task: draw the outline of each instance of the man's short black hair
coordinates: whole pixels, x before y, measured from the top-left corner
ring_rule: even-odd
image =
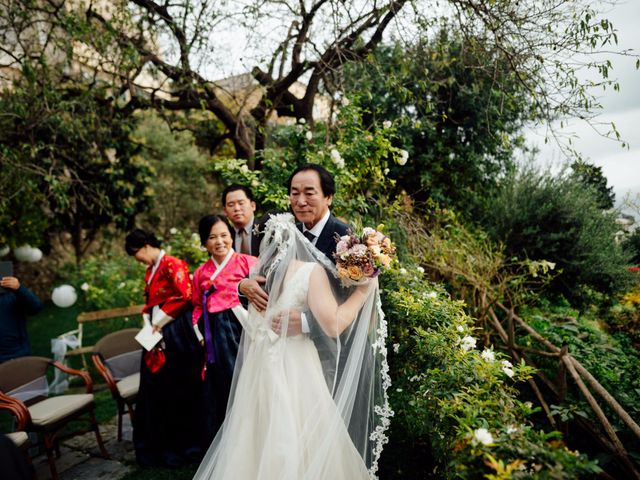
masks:
[[[140,229],[135,229],[125,237],[125,249],[128,255],[133,256],[135,253],[146,245],[158,248],[161,246],[161,243],[153,233]]]
[[[250,188],[244,185],[238,184],[231,184],[224,189],[221,196],[222,206],[226,206],[226,197],[228,193],[235,191],[240,190],[244,191],[247,197],[250,201],[254,201],[253,193]]]
[[[217,214],[210,215],[203,216],[199,221],[198,230],[202,246],[204,246],[209,237],[212,228],[216,223],[221,222],[225,224],[229,230],[229,232],[232,236],[233,234],[232,230],[227,218],[225,216]]]
[[[333,177],[330,172],[320,165],[311,163],[298,167],[289,177],[287,185],[289,195],[291,192],[291,186],[293,178],[295,175],[302,171],[312,170],[318,173],[320,179],[320,183],[323,195],[326,197],[331,196],[335,194],[335,182]]]

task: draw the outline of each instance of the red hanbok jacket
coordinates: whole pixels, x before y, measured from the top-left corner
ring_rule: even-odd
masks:
[[[168,255],[163,254],[155,274],[151,277],[153,266],[148,267],[145,277],[145,296],[146,300],[142,316],[153,324],[161,327],[168,323],[185,311],[190,306],[192,293],[192,286],[187,263],[184,261]],[[160,307],[154,310],[156,306]]]

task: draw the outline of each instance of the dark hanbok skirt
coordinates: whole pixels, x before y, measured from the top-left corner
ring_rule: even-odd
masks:
[[[205,433],[208,443],[212,441],[224,421],[242,331],[242,327],[232,310],[228,309],[220,312],[208,314],[211,327],[215,354],[215,363],[207,363],[204,376],[203,413]],[[202,333],[205,333],[204,320],[201,316],[199,324]]]
[[[140,385],[134,417],[133,439],[138,463],[144,466],[160,466],[177,467],[187,463],[199,462],[206,448],[204,433],[201,424],[200,400],[202,396],[202,385],[201,372],[203,353],[192,327],[191,310],[188,310],[168,324],[162,329],[166,361],[163,367],[155,373],[151,372],[142,357],[140,373]]]

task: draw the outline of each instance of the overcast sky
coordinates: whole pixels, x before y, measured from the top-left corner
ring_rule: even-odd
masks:
[[[621,88],[619,93],[609,88],[601,99],[603,110],[599,120],[606,122],[614,122],[623,140],[629,144],[629,149],[623,149],[619,143],[600,136],[585,122],[573,121],[565,131],[576,134],[574,147],[591,163],[601,166],[610,186],[614,187],[617,202],[622,201],[625,195],[640,193],[640,72],[635,67],[635,58],[611,57],[613,69],[609,77],[618,79]],[[606,15],[618,32],[618,46],[622,49],[633,49],[636,54],[640,52],[640,0],[623,0]],[[544,165],[557,165],[566,161],[553,141],[545,146],[542,131],[527,133],[531,143],[537,145],[541,151],[539,158]]]

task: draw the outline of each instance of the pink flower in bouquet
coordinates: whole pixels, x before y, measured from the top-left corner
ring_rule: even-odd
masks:
[[[336,236],[337,244],[335,257],[339,275],[343,280],[357,282],[365,278],[375,278],[380,272],[381,268],[388,268],[392,261],[395,254],[395,249],[389,239],[379,231],[369,227],[364,227],[362,235],[358,236],[350,234],[340,237]]]

